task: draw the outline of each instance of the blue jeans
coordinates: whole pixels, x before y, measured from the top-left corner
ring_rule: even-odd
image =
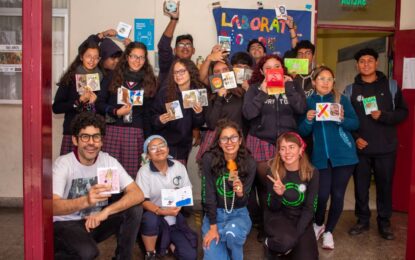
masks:
[[[248,211],[246,207],[235,209],[229,214],[225,212],[225,209],[221,208],[217,208],[217,224],[220,240],[216,245],[216,241],[212,241],[208,249],[204,249],[204,259],[208,260],[210,259],[215,260],[224,259],[243,260],[243,248],[246,238],[250,231],[252,223]],[[202,227],[202,236],[204,237],[211,227],[208,218],[205,214]]]

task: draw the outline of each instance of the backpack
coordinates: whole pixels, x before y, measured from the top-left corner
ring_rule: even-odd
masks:
[[[395,97],[398,90],[397,83],[397,81],[392,79],[389,79],[389,90],[391,94],[392,98],[393,108],[394,111],[395,109]],[[351,84],[346,86],[346,87],[343,94],[351,101],[351,98],[353,90],[353,83]]]

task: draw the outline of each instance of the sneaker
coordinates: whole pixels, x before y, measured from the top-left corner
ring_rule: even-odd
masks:
[[[146,252],[144,259],[147,260],[156,260],[156,253],[155,251],[153,252]]]
[[[324,233],[325,229],[325,225],[324,224],[320,226],[314,223],[313,222],[313,226],[316,239],[318,241],[323,233]]]
[[[331,232],[324,232],[322,236],[323,240],[322,247],[324,249],[328,249],[333,250],[334,248],[334,242],[333,237]]]

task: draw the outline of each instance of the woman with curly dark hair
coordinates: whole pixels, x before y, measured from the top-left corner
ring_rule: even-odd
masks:
[[[97,103],[98,111],[106,116],[107,122],[107,127],[103,150],[116,158],[123,166],[130,175],[134,178],[138,172],[144,139],[144,137],[151,135],[150,112],[151,104],[157,92],[156,85],[156,79],[151,65],[148,59],[148,54],[146,46],[140,42],[132,42],[127,45],[113,74],[112,80],[107,90],[102,90]]]
[[[192,129],[200,127],[204,124],[203,107],[198,103],[194,104],[191,108],[184,109],[183,105],[182,92],[187,90],[198,89],[203,89],[204,85],[199,81],[199,72],[195,64],[190,59],[178,59],[173,62],[166,83],[166,85],[162,86],[155,99],[152,109],[152,121],[155,132],[165,138],[169,144],[170,154],[174,158],[186,165],[189,153],[192,147]],[[167,111],[166,104],[174,101],[178,101],[182,112],[182,118],[175,118],[171,112]]]
[[[243,135],[240,127],[236,123],[226,120],[218,123],[218,125],[214,142],[209,151],[205,153],[202,159],[202,199],[205,215],[203,220],[202,229],[204,255],[204,259],[243,259],[243,248],[246,238],[250,231],[252,225],[247,208],[248,199],[250,190],[255,177],[256,163],[249,153],[245,146]]]
[[[72,151],[74,147],[72,141],[71,123],[75,116],[81,112],[86,111],[90,111],[95,112],[95,102],[97,99],[97,91],[84,90],[82,94],[77,91],[76,74],[98,74],[101,88],[103,84],[103,71],[99,64],[101,54],[99,46],[95,42],[85,41],[78,47],[78,54],[66,72],[62,76],[60,80],[57,84],[58,88],[53,102],[52,109],[55,114],[64,114],[63,131],[63,136],[60,154],[63,155]]]
[[[275,151],[275,145],[277,137],[285,132],[297,130],[296,118],[304,113],[306,109],[306,100],[304,92],[302,88],[294,85],[291,77],[284,75],[285,89],[283,94],[271,95],[267,94],[267,83],[265,79],[266,70],[284,68],[282,59],[276,55],[266,55],[257,63],[250,81],[250,86],[244,98],[243,114],[249,122],[249,132],[247,138],[247,147],[251,152],[257,163],[257,174],[256,185],[261,209],[264,210],[266,203],[266,177],[267,161],[274,157]],[[258,238],[261,241],[263,237],[260,231]]]

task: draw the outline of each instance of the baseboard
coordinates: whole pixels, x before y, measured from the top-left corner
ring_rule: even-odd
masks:
[[[16,207],[18,208],[23,207],[23,198],[21,197],[0,197],[0,207]]]

